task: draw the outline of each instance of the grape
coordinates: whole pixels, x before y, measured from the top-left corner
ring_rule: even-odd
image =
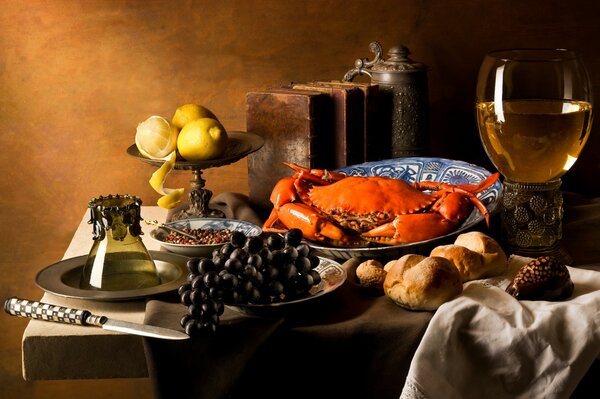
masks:
[[[224,268],[231,273],[236,273],[241,270],[242,270],[243,266],[242,262],[238,259],[233,258],[229,258],[224,264]]]
[[[300,244],[303,236],[302,235],[302,231],[299,229],[290,229],[285,233],[284,238],[287,245],[295,247],[296,246]]]
[[[256,275],[253,280],[255,284],[260,286],[261,285],[264,283],[264,277],[261,272],[257,271]]]
[[[270,250],[266,247],[263,247],[259,252],[260,257],[261,257],[263,265],[264,264],[268,264],[272,262],[272,254]]]
[[[213,256],[212,260],[215,266],[215,270],[219,270],[223,268],[226,261],[229,259],[228,256],[219,254],[220,255],[214,256]]]
[[[234,231],[231,238],[231,243],[234,247],[238,248],[242,248],[245,244],[247,239],[246,235],[242,232],[238,231]]]
[[[254,253],[247,258],[247,264],[253,266],[257,268],[259,268],[261,267],[263,262],[261,256],[255,253]]]
[[[317,256],[313,255],[309,255],[308,258],[309,259],[311,263],[311,267],[314,269],[315,268],[320,264],[320,260]]]
[[[190,297],[191,293],[192,292],[188,290],[181,294],[180,296],[180,300],[183,305],[188,306],[192,304]]]
[[[186,333],[190,336],[196,336],[200,333],[201,327],[197,321],[193,319],[189,319],[186,323],[184,328]]]
[[[282,268],[281,273],[281,280],[284,282],[291,281],[298,273],[298,271],[295,265],[291,264],[287,264]]]
[[[187,309],[188,309],[188,314],[193,317],[196,317],[200,315],[201,313],[201,309],[198,305],[194,304],[190,304]]]
[[[191,284],[189,283],[183,283],[178,289],[178,293],[180,296],[186,291],[191,290]]]
[[[258,272],[256,268],[254,266],[250,265],[246,265],[241,273],[243,278],[248,279],[254,279],[256,276]]]
[[[272,250],[272,255],[271,264],[274,265],[279,266],[285,263],[285,256],[283,252],[283,250],[274,250],[273,252]]]
[[[265,270],[267,279],[270,280],[276,280],[279,276],[279,269],[276,267],[271,265],[266,269]]]
[[[291,262],[291,263],[295,262],[298,257],[298,252],[296,248],[292,246],[287,246],[282,250],[283,252],[284,258],[286,262]]]
[[[213,323],[209,322],[206,322],[201,324],[201,329],[208,332],[215,333],[217,329],[217,325]]]
[[[217,314],[219,308],[217,302],[213,300],[209,299],[207,299],[201,306],[202,313],[205,314]]]
[[[259,302],[261,298],[261,294],[259,290],[255,287],[253,287],[250,293],[247,294],[247,296],[248,302],[253,303],[257,303]]]
[[[310,273],[306,273],[302,274],[302,272],[298,277],[298,281],[300,286],[305,288],[304,289],[307,291],[312,287],[314,283],[314,279]]]
[[[256,304],[268,304],[288,301],[308,295],[312,287],[321,282],[321,277],[315,269],[320,263],[319,258],[311,253],[311,249],[307,244],[301,243],[303,233],[298,229],[291,229],[283,236],[272,233],[257,237],[247,237],[239,231],[232,234],[230,241],[213,251],[209,257],[190,258],[185,265],[190,272],[186,281],[178,289],[181,303],[186,307],[187,313],[180,319],[180,324],[190,336],[197,336],[203,331],[216,333],[220,316],[224,313],[224,303],[239,304],[249,303]]]
[[[191,258],[191,259],[187,261],[186,265],[189,272],[193,274],[197,274],[198,272],[198,266],[200,259],[196,258]]]
[[[249,280],[242,283],[241,288],[244,293],[248,295],[255,289],[254,285],[252,281]]]
[[[318,285],[321,281],[322,280],[320,274],[314,269],[309,272],[313,279],[313,283],[314,285]]]
[[[298,256],[303,257],[307,257],[310,253],[310,247],[306,244],[301,244],[295,247],[298,252]]]
[[[185,325],[189,322],[187,321],[194,319],[189,314],[185,314],[185,315],[181,317],[180,322],[181,327],[185,328]]]
[[[201,289],[195,289],[191,291],[190,298],[192,304],[201,305],[207,298],[208,297],[207,292]]]
[[[284,248],[285,244],[285,243],[282,237],[276,234],[272,234],[268,236],[266,241],[268,249],[272,251],[274,250],[278,250]]]
[[[279,281],[272,281],[269,286],[272,294],[276,296],[277,296],[283,293],[284,289],[284,284]]]
[[[243,248],[237,248],[230,254],[229,259],[236,259],[243,263],[245,262],[248,257],[248,255],[247,251]]]
[[[217,272],[214,271],[210,271],[204,275],[202,279],[203,279],[204,284],[207,288],[211,288],[216,287],[218,286],[220,282],[220,278]]]
[[[297,268],[299,273],[305,273],[309,272],[312,268],[312,266],[310,260],[306,257],[298,257],[296,260],[295,264]]]
[[[248,253],[253,254],[255,254],[259,252],[263,247],[263,240],[259,237],[254,236],[247,239],[245,247]]]
[[[224,291],[222,289],[215,287],[211,287],[208,292],[208,296],[213,299],[220,300],[222,299],[224,295]]]
[[[225,289],[232,289],[236,288],[239,284],[238,278],[233,274],[229,273],[225,273],[221,278],[220,283],[221,281],[221,286]]]
[[[229,257],[230,255],[236,248],[232,243],[226,243],[221,247],[220,252],[220,254],[225,256]]]
[[[204,280],[202,275],[198,275],[192,280],[191,287],[194,290],[199,289],[204,287]]]
[[[199,263],[198,261],[197,268],[198,274],[204,274],[210,271],[212,271],[216,269],[216,267],[214,263],[211,259],[205,258],[200,258]]]

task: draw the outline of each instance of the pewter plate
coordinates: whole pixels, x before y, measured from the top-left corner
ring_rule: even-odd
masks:
[[[234,231],[241,231],[247,236],[257,236],[262,233],[262,229],[258,226],[252,223],[245,221],[233,219],[213,218],[196,218],[192,219],[183,219],[167,223],[164,225],[181,230],[186,229],[203,229],[222,230],[226,229]],[[191,257],[212,257],[212,251],[223,246],[224,243],[220,244],[194,245],[169,243],[165,241],[165,237],[170,233],[167,229],[159,228],[151,231],[149,237],[168,251]]]
[[[492,173],[479,166],[462,161],[428,157],[408,157],[370,162],[341,168],[338,171],[351,176],[383,176],[405,180],[410,183],[424,181],[444,182],[450,184],[478,184]],[[451,243],[456,236],[462,233],[476,228],[485,219],[478,210],[474,209],[471,214],[458,229],[451,233],[433,239],[407,244],[392,246],[380,246],[347,248],[331,247],[307,240],[307,244],[315,250],[315,254],[335,259],[347,260],[354,257],[385,260],[396,259],[407,253],[425,254],[438,245]],[[500,179],[490,187],[477,195],[490,213],[495,213],[501,200],[502,190]]]
[[[45,291],[62,297],[100,301],[120,301],[140,299],[177,290],[185,281],[187,277],[187,270],[186,265],[188,258],[167,252],[162,251],[149,251],[156,265],[161,281],[160,285],[143,289],[111,291],[101,290],[87,290],[79,288],[79,282],[87,256],[81,256],[67,259],[51,265],[41,270],[35,278],[35,282],[38,287]]]
[[[247,132],[228,132],[228,140],[225,152],[220,158],[203,161],[186,161],[178,158],[173,169],[180,170],[207,169],[207,168],[216,167],[227,165],[235,162],[260,149],[264,144],[264,139],[260,136],[256,134]],[[128,154],[145,162],[155,166],[160,166],[166,161],[160,160],[155,160],[144,157],[139,151],[136,145],[134,144],[127,148]]]
[[[321,297],[330,293],[337,289],[345,282],[347,275],[345,270],[342,265],[335,261],[327,258],[320,257],[320,264],[315,268],[319,273],[322,279],[319,284],[311,289],[309,296],[291,301],[286,301],[269,304],[226,304],[227,307],[240,313],[251,315],[262,316],[276,314],[280,314]]]

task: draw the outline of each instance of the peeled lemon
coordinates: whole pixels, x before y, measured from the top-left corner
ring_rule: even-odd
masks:
[[[138,149],[143,156],[152,159],[164,159],[176,150],[178,134],[179,130],[167,120],[160,116],[152,116],[138,124],[136,129],[135,142]]]
[[[189,103],[191,104],[185,104],[177,108],[172,119],[171,123],[175,126],[180,129],[184,127],[188,123],[194,120],[202,118],[210,118],[217,119],[214,113],[205,107],[197,104]]]
[[[226,131],[219,121],[213,118],[202,118],[189,122],[181,129],[177,141],[177,148],[181,156],[188,161],[201,161],[213,159],[220,157],[224,152],[227,146],[228,136]]]

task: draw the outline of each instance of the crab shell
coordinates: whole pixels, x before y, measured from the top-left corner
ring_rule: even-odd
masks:
[[[390,222],[398,215],[417,213],[425,210],[436,201],[436,197],[416,189],[404,180],[375,176],[368,177],[350,176],[330,185],[320,186],[313,186],[308,195],[313,206],[328,215],[342,226],[360,232],[364,232],[384,223]]]

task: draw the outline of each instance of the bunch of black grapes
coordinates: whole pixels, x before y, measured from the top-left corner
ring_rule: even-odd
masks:
[[[289,301],[307,296],[312,288],[321,282],[321,276],[315,268],[319,265],[319,258],[312,253],[309,246],[301,242],[302,234],[299,229],[291,229],[282,236],[274,233],[260,236],[247,237],[244,233],[234,232],[230,241],[212,253],[212,258],[202,257],[191,258],[187,263],[189,274],[186,282],[178,290],[182,302],[187,308],[187,314],[182,317],[181,324],[188,335],[193,336],[203,331],[215,332],[224,309],[224,304],[270,304],[283,301]]]

